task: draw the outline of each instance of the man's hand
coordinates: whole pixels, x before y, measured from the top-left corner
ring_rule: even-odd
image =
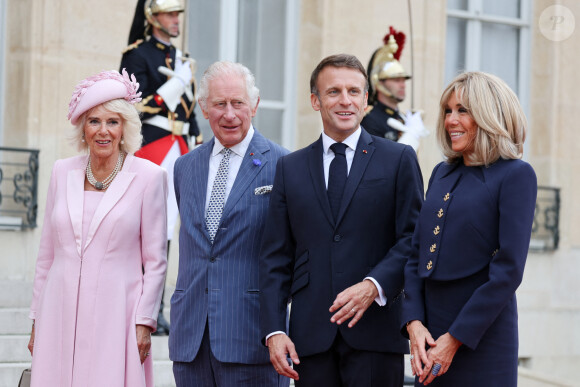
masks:
[[[287,355],[289,355],[293,363],[299,364],[300,362],[293,343],[289,337],[285,334],[276,334],[268,338],[267,343],[270,355],[270,360],[275,369],[280,375],[289,377],[295,380],[299,379],[298,373],[292,368],[287,359]]]
[[[351,329],[362,317],[364,313],[378,295],[378,290],[372,281],[368,280],[364,280],[352,286],[339,293],[333,303],[329,310],[331,313],[336,312],[331,318],[331,322],[339,325],[350,318],[351,320],[347,326]]]

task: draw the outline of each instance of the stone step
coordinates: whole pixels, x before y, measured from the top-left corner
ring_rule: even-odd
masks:
[[[22,281],[4,280],[0,280],[0,307],[7,308],[28,308],[30,305],[32,297],[32,283]]]
[[[28,317],[29,309],[22,307],[17,308],[7,307],[0,307],[0,335],[21,335],[30,333],[32,321]]]
[[[0,338],[0,363],[25,363],[31,361],[31,356],[27,347],[29,339],[29,335],[2,335]]]
[[[0,363],[23,362],[27,362],[31,361],[31,357],[27,347],[29,339],[29,334],[24,335],[0,335]],[[168,336],[152,336],[152,355],[154,360],[169,360],[168,340]]]
[[[30,362],[15,362],[13,363],[0,363],[0,387],[13,387],[17,386],[23,370],[30,367]],[[168,360],[159,360],[154,362],[154,373],[155,387],[175,387],[175,384],[172,371],[172,362]]]

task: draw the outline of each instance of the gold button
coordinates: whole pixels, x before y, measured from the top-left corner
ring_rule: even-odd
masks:
[[[431,270],[432,268],[432,261],[430,260],[426,266],[427,270]]]
[[[444,197],[443,200],[446,201],[449,199],[450,195],[448,192]]]
[[[436,251],[436,244],[432,244],[430,248],[430,252],[432,253]]]
[[[434,229],[433,231],[434,235],[438,235],[440,232],[440,227],[437,225]]]
[[[443,215],[443,213],[444,213],[442,208],[438,211],[437,215],[440,219]]]

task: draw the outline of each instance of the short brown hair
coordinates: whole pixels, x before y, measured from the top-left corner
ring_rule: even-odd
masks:
[[[523,144],[525,140],[527,121],[516,95],[503,80],[491,74],[480,72],[466,72],[457,76],[445,89],[440,100],[440,108],[437,126],[437,140],[448,162],[454,162],[465,156],[460,152],[453,151],[450,138],[445,128],[445,113],[449,99],[455,93],[457,99],[477,124],[477,133],[475,139],[474,152],[468,156],[471,165],[489,165],[501,158],[508,159],[520,159],[523,154]]]
[[[312,72],[310,80],[310,85],[311,93],[318,96],[319,92],[317,86],[317,80],[320,73],[325,67],[331,66],[340,68],[343,67],[351,68],[359,71],[365,77],[365,85],[364,92],[368,92],[368,78],[364,67],[356,56],[348,54],[336,54],[327,57],[322,60]]]

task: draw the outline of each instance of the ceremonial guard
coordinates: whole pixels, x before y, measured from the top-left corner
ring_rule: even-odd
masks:
[[[173,168],[176,159],[189,151],[189,144],[201,143],[201,135],[193,112],[195,105],[195,85],[194,80],[195,62],[170,43],[171,38],[179,36],[179,14],[185,10],[180,0],[139,0],[137,6],[129,38],[129,45],[124,52],[120,67],[135,75],[143,100],[135,106],[141,112],[143,141],[142,148],[134,155],[150,160],[167,170],[169,191],[167,207],[167,235],[168,245],[173,235],[178,216],[178,210],[174,192],[173,179]],[[162,300],[158,321],[157,334],[168,334],[169,326],[162,313],[164,305]]]
[[[429,133],[424,127],[420,113],[416,112],[401,113],[398,106],[406,97],[406,81],[410,79],[411,75],[407,73],[399,61],[405,42],[405,34],[397,31],[390,27],[390,31],[383,40],[385,44],[374,52],[367,68],[367,72],[370,83],[369,88],[369,107],[361,124],[370,134],[410,145],[417,151],[420,139]]]

